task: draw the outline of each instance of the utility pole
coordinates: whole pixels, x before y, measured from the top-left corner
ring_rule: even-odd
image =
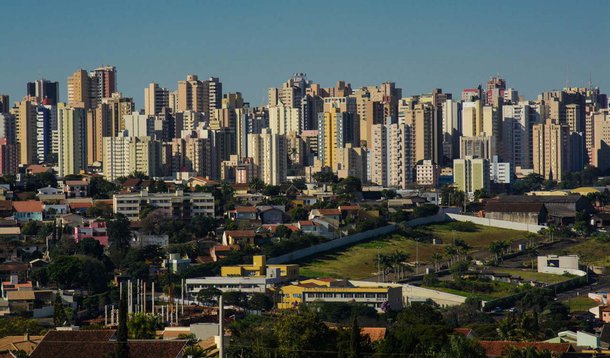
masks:
[[[377,264],[378,268],[377,279],[378,284],[380,281],[381,270],[380,267],[380,248],[381,247],[377,246]]]
[[[219,318],[219,358],[224,358],[224,335],[223,314],[223,300],[222,293],[219,298],[219,308],[218,306],[219,312],[218,314]]]
[[[415,273],[417,276],[418,272],[419,258],[418,252],[418,248],[419,238],[417,238],[415,239],[416,243],[416,268]]]

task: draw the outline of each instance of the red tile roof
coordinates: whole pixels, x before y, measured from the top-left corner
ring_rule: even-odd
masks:
[[[256,213],[257,211],[256,207],[245,206],[235,207],[235,212],[244,213]]]
[[[229,231],[224,231],[228,238],[229,237],[239,238],[240,237],[253,237],[257,236],[254,230],[233,230]]]
[[[69,186],[88,186],[89,184],[89,183],[83,180],[70,180],[65,182],[65,184]]]
[[[33,174],[38,174],[47,172],[51,170],[51,168],[36,164],[31,164],[33,165],[29,165],[26,170],[30,173]]]
[[[373,343],[380,340],[384,339],[386,334],[386,328],[384,327],[362,327],[360,331],[361,336],[368,336]]]
[[[12,202],[13,208],[16,212],[42,212],[43,208],[41,202],[36,200],[30,200],[26,201],[16,201]]]
[[[116,346],[116,341],[110,339],[115,335],[115,330],[85,330],[81,331],[51,331],[47,333],[40,343],[29,356],[35,358],[57,357],[86,358],[100,358],[105,357],[115,352]],[[179,356],[186,345],[186,341],[182,340],[131,340],[128,342],[130,357],[136,357],[159,358],[175,358]]]
[[[571,345],[568,343],[557,343],[535,342],[502,341],[480,341],[481,346],[484,348],[486,356],[491,357],[502,357],[508,349],[512,346],[520,349],[526,347],[535,347],[539,351],[549,350],[552,353],[563,353],[571,351]]]
[[[137,178],[129,178],[131,179],[127,179],[122,185],[124,187],[135,187],[141,184],[142,180]]]
[[[315,226],[314,222],[309,220],[305,221],[300,221],[297,223],[301,226]]]
[[[339,209],[341,211],[357,211],[361,209],[359,205],[347,205],[345,206],[340,206]]]
[[[93,203],[91,202],[73,202],[69,204],[69,205],[71,209],[85,209],[89,208],[93,206]]]

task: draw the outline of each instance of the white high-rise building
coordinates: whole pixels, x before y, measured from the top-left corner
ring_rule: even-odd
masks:
[[[500,154],[501,158],[515,167],[528,168],[532,168],[532,155],[531,150],[532,136],[530,118],[530,113],[531,109],[527,101],[512,105],[504,105],[502,108],[502,146]]]
[[[124,131],[122,136],[114,137],[104,137],[103,154],[103,172],[106,180],[113,181],[120,177],[125,177],[136,172],[140,172],[152,177],[160,175],[161,159],[161,142],[157,141],[145,136],[141,137],[135,137],[127,136]]]
[[[249,155],[253,158],[254,165],[258,168],[257,175],[262,181],[269,185],[280,185],[286,181],[287,173],[287,141],[284,135],[273,134],[270,129],[266,128],[261,134],[248,134]]]

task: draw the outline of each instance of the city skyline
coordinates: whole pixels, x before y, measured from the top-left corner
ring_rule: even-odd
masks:
[[[314,1],[298,9],[303,21],[295,22],[294,4],[264,2],[231,6],[216,2],[176,4],[169,9],[159,2],[147,7],[146,17],[141,14],[143,2],[122,3],[122,12],[111,11],[116,1],[99,4],[96,12],[107,16],[92,22],[89,15],[76,16],[81,8],[68,0],[55,5],[24,2],[6,4],[7,13],[14,14],[1,25],[6,41],[20,37],[37,39],[35,47],[28,41],[13,41],[11,55],[0,59],[3,70],[0,92],[10,95],[12,104],[26,94],[26,83],[43,77],[60,83],[60,101],[66,101],[66,78],[78,68],[94,68],[104,65],[116,65],[118,74],[117,88],[126,96],[133,97],[138,109],[143,108],[144,89],[151,81],[169,89],[176,89],[177,82],[191,72],[203,78],[219,76],[227,92],[241,91],[245,100],[253,105],[265,105],[267,89],[296,72],[307,73],[307,77],[324,86],[331,86],[339,79],[351,83],[354,88],[393,80],[407,95],[425,92],[438,87],[451,94],[483,83],[492,75],[500,74],[525,97],[532,98],[543,91],[571,86],[587,86],[590,78],[601,89],[610,88],[610,71],[605,65],[610,57],[610,50],[595,44],[590,33],[603,33],[605,3],[591,3],[586,7],[569,7],[567,2],[492,4],[463,3],[422,5],[413,3],[393,3],[377,6],[361,2],[336,2],[329,4]],[[47,24],[46,33],[55,34],[63,42],[38,40],[40,31],[20,20],[26,13],[31,21]],[[525,12],[504,25],[494,15],[521,9]],[[70,22],[54,21],[71,15]],[[572,26],[566,26],[565,19],[568,14]],[[102,27],[101,19],[114,26]],[[434,14],[427,18],[420,13]]]

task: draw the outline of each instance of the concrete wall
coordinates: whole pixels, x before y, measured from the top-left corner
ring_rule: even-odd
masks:
[[[492,219],[488,218],[482,218],[471,216],[458,214],[448,213],[446,214],[451,220],[462,221],[467,221],[472,222],[479,225],[495,227],[507,229],[527,231],[534,233],[538,233],[541,229],[545,229],[547,226],[520,223],[509,221]]]

